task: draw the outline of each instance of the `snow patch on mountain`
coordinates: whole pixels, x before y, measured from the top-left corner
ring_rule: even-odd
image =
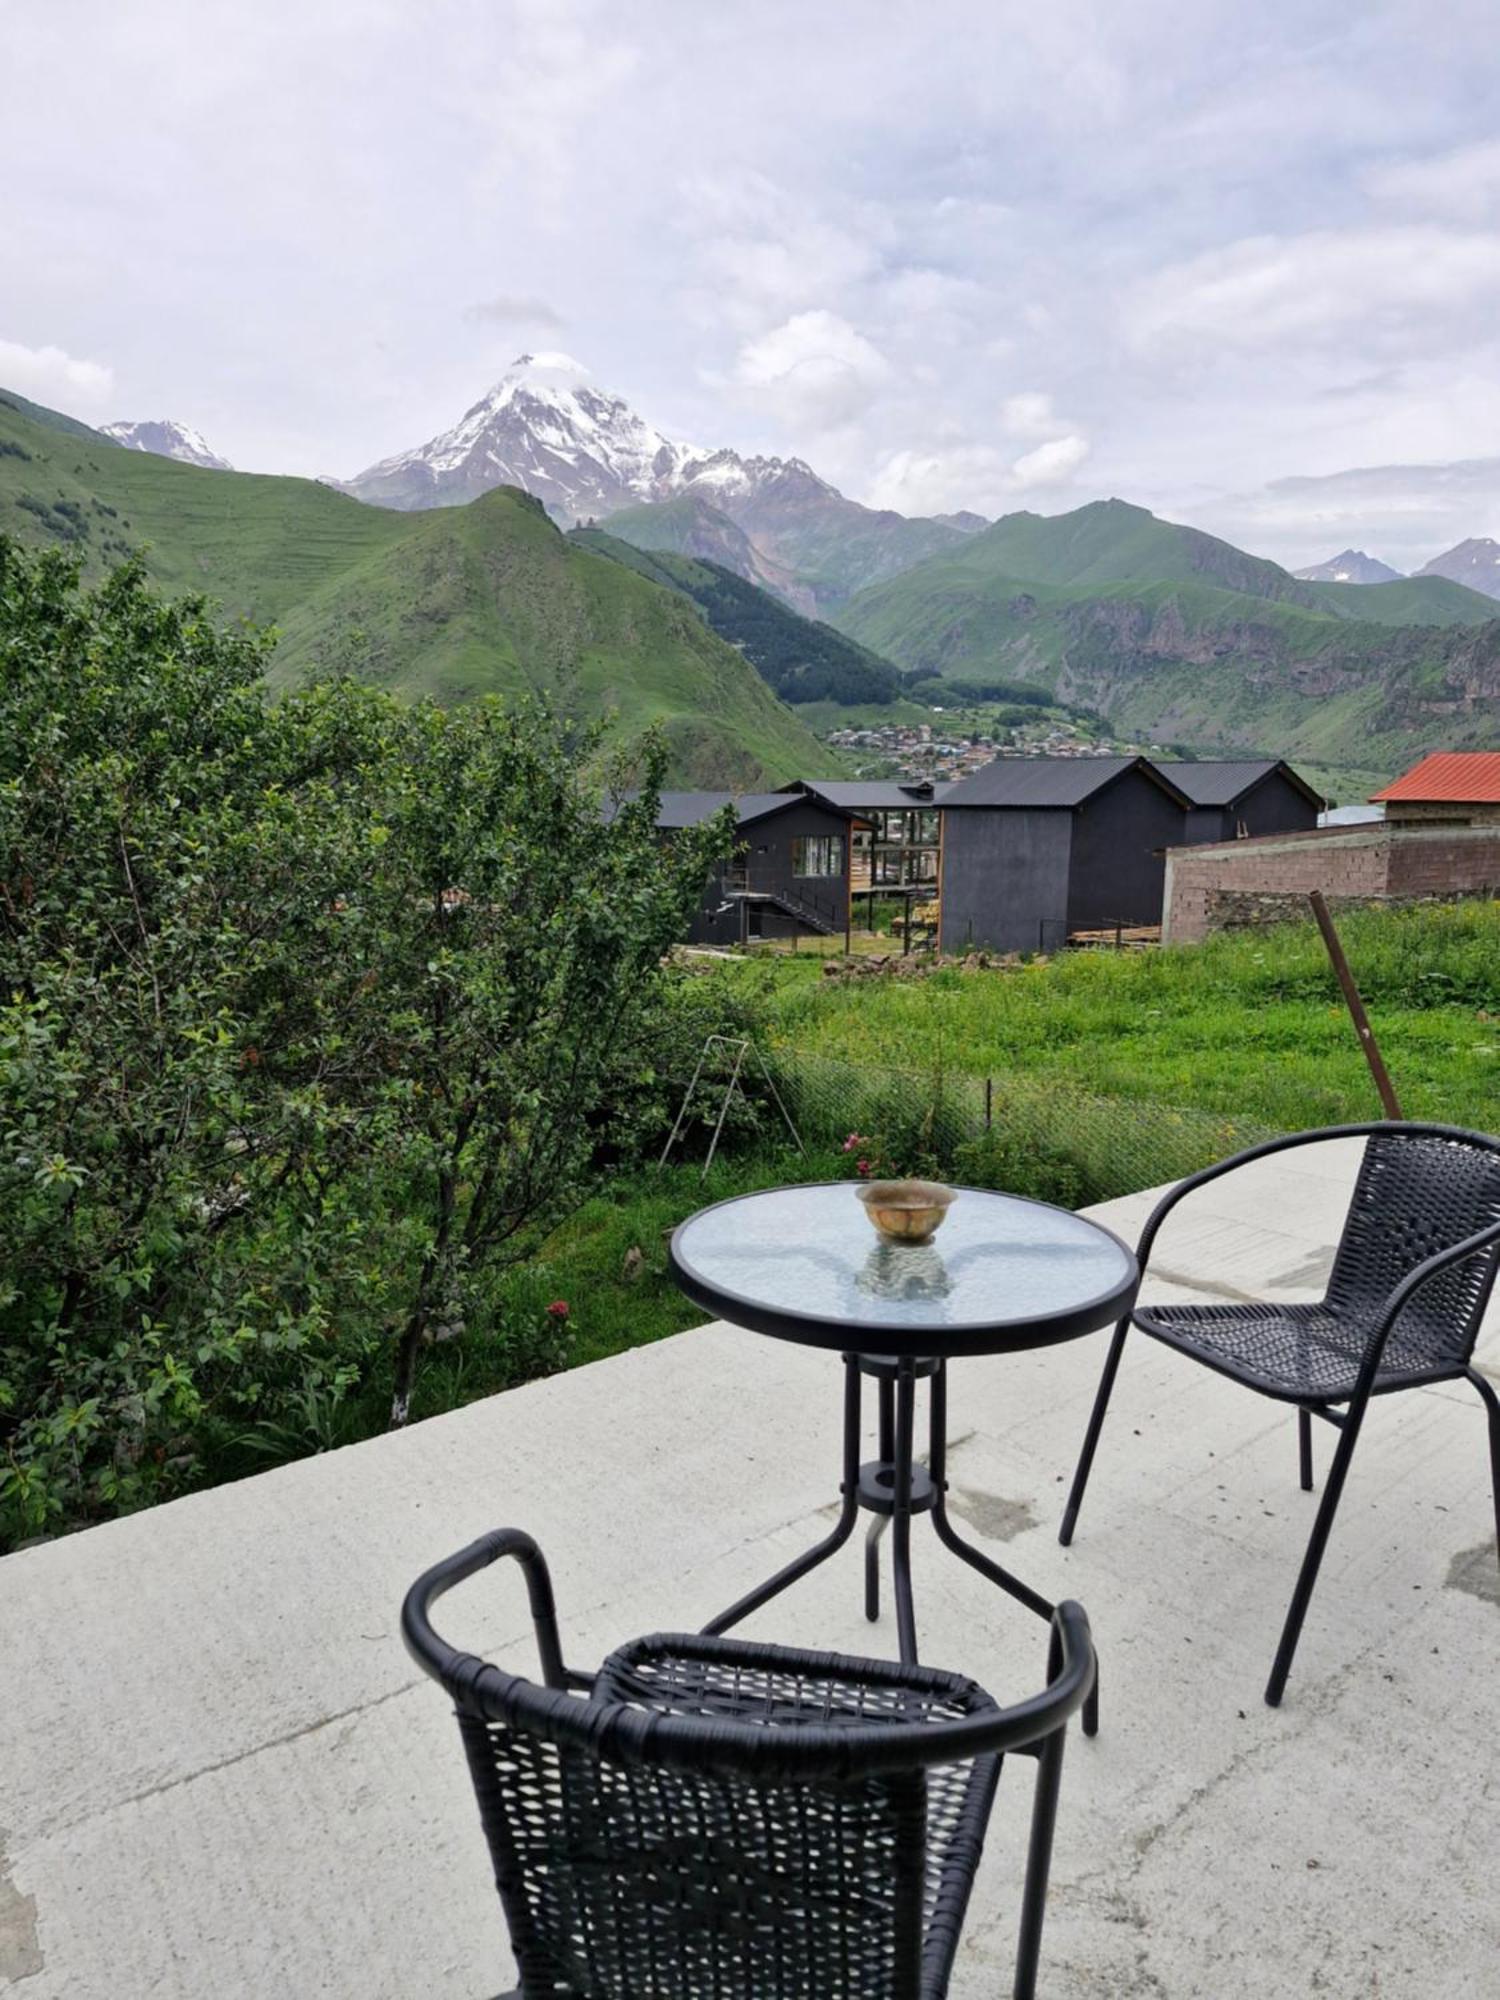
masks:
[[[200,432],[175,420],[120,421],[101,426],[102,434],[123,447],[211,469],[232,470],[230,463],[212,450]]]
[[[1362,551],[1347,549],[1323,563],[1292,572],[1299,580],[1317,582],[1332,582],[1368,585],[1397,580],[1402,573]]]

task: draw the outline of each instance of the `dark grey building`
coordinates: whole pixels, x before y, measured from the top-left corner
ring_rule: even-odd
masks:
[[[937,900],[941,844],[940,800],[951,787],[928,780],[906,782],[798,780],[782,789],[801,792],[851,817],[851,895],[865,898],[867,921],[877,900],[894,899],[918,904]]]
[[[735,809],[739,838],[734,858],[711,879],[686,941],[730,946],[760,938],[787,938],[805,932],[842,936],[849,924],[850,817],[846,814],[803,792],[736,795],[726,792],[671,792],[662,794],[657,824],[665,835],[702,822],[727,805]]]
[[[1165,848],[1182,842],[1188,795],[1143,756],[1087,758],[1000,758],[949,788],[942,797],[941,946],[947,953],[979,948],[1002,951],[1057,950],[1075,932],[1125,926],[1149,926],[1161,922]]]
[[[1184,793],[1190,802],[1178,844],[1216,843],[1232,839],[1313,830],[1324,802],[1320,794],[1284,761],[1271,759],[1231,761],[1156,761],[1156,768]]]

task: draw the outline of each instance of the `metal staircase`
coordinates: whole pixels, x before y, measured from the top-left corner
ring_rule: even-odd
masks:
[[[727,908],[730,904],[751,901],[777,909],[808,929],[823,935],[837,935],[845,930],[845,912],[839,903],[811,892],[789,889],[785,884],[757,882],[747,868],[740,866],[726,869],[721,879],[721,889],[727,901],[720,908]]]

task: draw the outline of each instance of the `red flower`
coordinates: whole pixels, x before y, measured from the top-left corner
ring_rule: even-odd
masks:
[[[566,1322],[571,1314],[568,1302],[563,1299],[558,1299],[551,1302],[545,1307],[545,1311],[548,1316],[559,1322]]]

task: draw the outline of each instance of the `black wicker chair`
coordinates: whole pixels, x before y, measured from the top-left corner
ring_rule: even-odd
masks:
[[[1365,1136],[1364,1155],[1324,1298],[1315,1304],[1240,1303],[1203,1306],[1139,1306],[1116,1326],[1060,1531],[1062,1544],[1070,1544],[1129,1325],[1259,1392],[1298,1406],[1300,1486],[1313,1490],[1311,1416],[1323,1417],[1340,1429],[1337,1446],[1266,1690],[1266,1702],[1279,1705],[1370,1396],[1463,1378],[1477,1390],[1487,1411],[1497,1542],[1500,1551],[1500,1398],[1471,1362],[1475,1341],[1500,1260],[1500,1141],[1462,1129],[1430,1124],[1388,1122],[1313,1130],[1253,1148],[1183,1180],[1160,1202],[1144,1227],[1138,1254],[1143,1272],[1162,1222],[1187,1194],[1247,1163],[1327,1139]]]
[[[1033,1996],[1067,1721],[1089,1694],[1095,1665],[1086,1616],[1076,1603],[1060,1604],[1053,1618],[1048,1684],[1043,1694],[1004,1710],[971,1681],[935,1670],[704,1636],[643,1638],[616,1651],[593,1678],[563,1666],[548,1568],[530,1536],[504,1528],[429,1569],[408,1592],[401,1620],[408,1651],[452,1695],[522,1983],[516,2000],[940,2000],[944,1996],[1005,1752],[1038,1756],[1014,1995]],[[545,1685],[538,1685],[452,1649],[430,1625],[433,1599],[504,1555],[517,1558],[526,1577]]]

